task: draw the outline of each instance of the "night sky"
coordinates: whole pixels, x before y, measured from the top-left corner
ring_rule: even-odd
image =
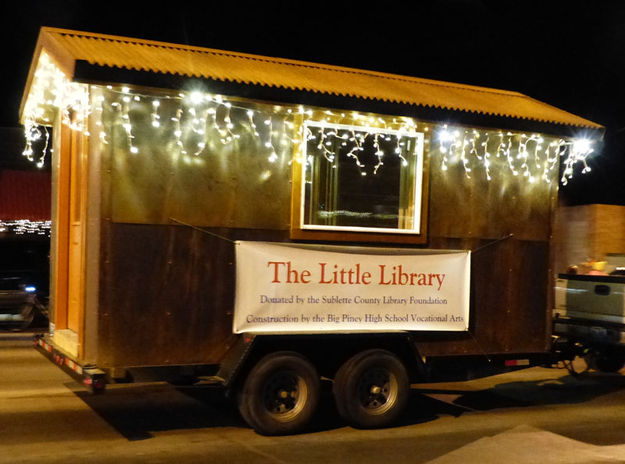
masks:
[[[3,2],[0,13],[0,33],[2,37],[2,103],[0,111],[0,127],[18,126],[19,104],[40,26],[49,26],[119,35],[347,66],[517,91],[604,125],[606,129],[604,141],[590,163],[594,171],[585,175],[578,174],[568,186],[561,188],[566,204],[593,203],[625,204],[625,75],[625,1],[572,1],[438,0],[434,1],[334,2],[258,1],[155,2],[30,1],[19,2]]]

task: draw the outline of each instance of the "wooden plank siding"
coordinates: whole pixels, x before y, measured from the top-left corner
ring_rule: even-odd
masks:
[[[103,165],[112,166],[105,174],[109,191],[103,198],[102,253],[100,266],[99,337],[99,364],[106,366],[218,363],[234,339],[231,331],[235,280],[233,239],[290,242],[289,233],[291,199],[290,168],[276,168],[270,183],[261,184],[257,178],[264,158],[249,151],[231,153],[227,161],[214,157],[214,164],[177,169],[167,152],[155,150],[142,159],[111,149],[103,153]],[[557,189],[556,172],[551,184],[525,185],[523,179],[510,175],[489,181],[475,172],[470,176],[458,164],[443,173],[433,152],[429,158],[428,240],[426,245],[402,244],[437,249],[473,249],[472,266],[470,331],[466,333],[421,333],[419,349],[424,356],[545,351],[549,336],[547,310],[551,301],[550,268],[551,221]],[[175,215],[177,219],[206,229],[208,233],[167,220]]]

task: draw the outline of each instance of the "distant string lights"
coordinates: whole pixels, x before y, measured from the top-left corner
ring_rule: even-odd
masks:
[[[50,237],[51,225],[51,221],[33,221],[25,219],[19,220],[0,220],[0,234],[29,235],[37,235]]]
[[[397,156],[402,166],[407,166],[406,137],[413,137],[418,131],[432,134],[428,140],[431,165],[444,172],[457,163],[468,180],[479,175],[490,182],[495,176],[510,175],[531,183],[550,182],[556,170],[562,165],[561,183],[565,184],[573,177],[575,165],[582,164],[582,174],[591,171],[586,161],[593,150],[591,141],[587,139],[570,140],[550,138],[542,135],[458,127],[419,122],[407,117],[385,118],[357,113],[248,103],[204,92],[183,92],[173,95],[141,94],[127,87],[93,86],[71,82],[46,54],[42,52],[24,111],[24,127],[26,143],[23,155],[42,168],[50,143],[50,134],[44,126],[51,126],[60,113],[62,123],[89,136],[88,123],[92,116],[101,144],[107,145],[121,136],[130,155],[141,156],[144,150],[157,140],[185,161],[199,160],[216,144],[231,147],[245,139],[255,141],[258,151],[270,164],[282,159],[304,163],[314,148],[318,157],[335,166],[339,150],[355,163],[363,175],[378,173],[388,156]],[[373,145],[375,156],[374,165],[366,167],[361,156],[366,139]],[[37,155],[33,147],[36,142],[45,147]]]

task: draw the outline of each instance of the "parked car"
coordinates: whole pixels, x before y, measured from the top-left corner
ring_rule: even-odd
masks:
[[[0,304],[0,330],[22,330],[32,326],[43,327],[47,325],[48,307],[49,272],[47,263],[48,243],[36,242],[16,241],[12,242],[2,241],[0,245]]]
[[[27,328],[37,319],[38,321],[47,318],[47,305],[45,301],[41,301],[37,294],[37,290],[36,286],[29,284],[27,278],[17,277],[0,277],[0,327],[6,329],[15,329],[19,330]]]

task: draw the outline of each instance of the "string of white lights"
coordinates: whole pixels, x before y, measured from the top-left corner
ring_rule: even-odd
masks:
[[[417,133],[413,131],[394,135],[383,132],[376,132],[371,128],[362,131],[347,128],[339,129],[332,125],[325,127],[321,124],[314,127],[316,134],[311,130],[310,126],[306,124],[306,141],[315,141],[314,147],[319,154],[336,169],[340,151],[344,153],[347,158],[352,160],[359,169],[362,176],[367,176],[366,166],[359,155],[366,151],[364,145],[369,139],[377,161],[373,168],[374,176],[384,164],[387,152],[381,145],[383,141],[394,148],[388,150],[396,155],[402,166],[408,166],[408,162],[404,154],[405,138]]]
[[[549,184],[551,177],[550,173],[558,167],[561,158],[564,166],[561,182],[566,185],[573,175],[574,166],[579,163],[583,163],[582,173],[590,172],[591,168],[587,164],[588,156],[593,153],[592,142],[587,139],[578,139],[571,141],[561,139],[555,140],[545,146],[543,137],[538,134],[531,134],[484,130],[480,131],[476,129],[462,131],[458,128],[452,129],[445,126],[438,132],[438,149],[441,160],[441,170],[446,171],[453,157],[459,160],[463,167],[466,177],[470,178],[472,167],[476,162],[482,164],[487,180],[492,180],[491,172],[492,162],[489,147],[493,135],[499,138],[494,151],[496,158],[505,159],[509,172],[514,176],[522,176],[532,183],[536,182],[538,177]],[[530,163],[530,152],[527,147],[530,142],[534,144],[532,157],[534,162]]]
[[[293,108],[253,104],[203,92],[182,92],[176,95],[157,95],[137,92],[126,86],[119,88],[106,86],[107,95],[90,100],[90,86],[71,82],[43,52],[26,106],[24,127],[26,142],[24,156],[43,167],[49,134],[41,125],[52,125],[51,107],[60,110],[63,124],[88,136],[87,123],[90,115],[95,112],[101,143],[109,143],[114,125],[120,125],[125,133],[128,152],[140,156],[142,142],[138,138],[137,126],[148,123],[152,130],[168,131],[170,140],[181,155],[200,156],[215,137],[224,145],[237,143],[244,134],[252,135],[269,153],[268,160],[273,163],[278,159],[279,149],[293,149],[293,161],[303,162],[301,146],[316,138],[318,151],[330,164],[336,161],[336,151],[330,147],[337,143],[343,147],[352,144],[346,154],[359,168],[364,177],[367,173],[361,157],[366,139],[371,136],[377,161],[373,168],[374,175],[383,166],[386,153],[380,149],[380,139],[391,140],[384,130],[390,127],[407,133],[415,132],[420,123],[424,132],[437,125],[421,123],[406,117],[385,118],[353,112],[323,111],[303,107]],[[586,160],[593,150],[589,139],[570,140],[558,139],[546,145],[541,135],[466,128],[462,127],[450,128],[444,125],[437,131],[438,153],[433,149],[430,155],[435,162],[438,157],[441,171],[447,171],[454,162],[460,162],[466,178],[470,179],[475,167],[480,166],[488,182],[493,178],[493,156],[506,159],[507,171],[532,183],[539,179],[550,183],[551,172],[562,162],[564,169],[560,180],[564,185],[572,178],[575,165],[583,164],[582,174],[591,171]],[[345,123],[353,127],[362,127],[363,131],[340,131],[322,128],[324,122],[329,124]],[[44,135],[46,139],[44,153],[35,159],[33,145]],[[395,152],[404,166],[408,164],[402,148],[403,140],[397,136]],[[308,120],[322,124],[317,136],[302,126]],[[136,108],[150,108],[148,122],[134,115]],[[102,125],[102,112],[109,108],[113,109],[113,121]],[[532,154],[528,148],[530,143],[534,143]],[[259,127],[256,122],[261,119],[265,122]]]
[[[19,220],[0,220],[0,233],[9,233],[17,235],[41,235],[50,237],[51,225],[51,221],[33,221],[26,219],[21,219]]]

